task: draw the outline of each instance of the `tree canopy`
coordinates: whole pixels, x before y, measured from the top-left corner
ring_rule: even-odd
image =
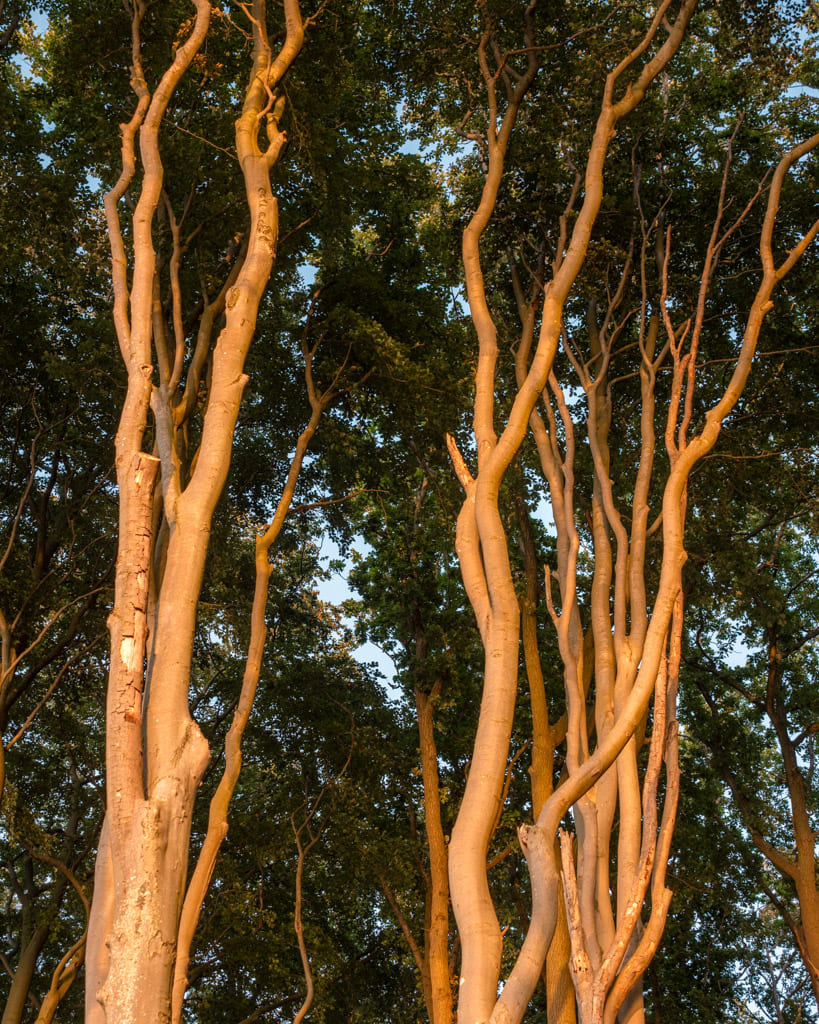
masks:
[[[0,851],[2,1024],[248,1024],[255,1021],[607,1024],[673,1021],[794,1024],[819,1017],[819,891],[816,872],[817,598],[817,129],[819,8],[810,0],[368,2],[280,2],[0,0],[0,410]]]

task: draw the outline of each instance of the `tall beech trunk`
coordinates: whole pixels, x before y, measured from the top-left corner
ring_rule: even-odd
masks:
[[[412,666],[423,793],[423,808],[428,866],[418,854],[418,866],[424,882],[424,924],[423,943],[419,943],[391,891],[382,877],[382,884],[411,952],[421,979],[424,1002],[430,1024],[451,1024],[453,1008],[449,941],[450,935],[448,861],[441,800],[438,755],[435,739],[435,708],[443,689],[443,680],[438,676],[430,686],[427,680],[429,651],[427,628],[419,601],[413,596],[407,604],[405,649]],[[422,528],[421,513],[429,483],[426,474],[415,494],[412,527],[406,531],[409,563],[415,567],[418,559],[417,539]],[[419,592],[423,585],[413,568],[409,580],[413,592]]]
[[[434,735],[434,701],[441,691],[440,683],[436,683],[431,692],[415,691],[424,800],[424,817],[429,855],[429,872],[426,887],[426,903],[424,947],[425,997],[430,1024],[449,1024],[452,1018],[452,994],[449,964],[449,889],[447,869],[447,851],[441,813],[438,758]]]
[[[510,136],[537,74],[539,56],[531,1],[523,10],[523,46],[503,54],[487,11],[478,51],[489,117],[483,148],[485,178],[480,201],[462,236],[468,302],[479,345],[473,421],[478,470],[474,476],[450,437],[450,454],[466,496],[458,521],[456,548],[485,651],[483,694],[469,775],[449,848],[450,888],[462,949],[458,1013],[460,1024],[517,1024],[522,1020],[554,939],[562,883],[571,943],[570,965],[581,1024],[637,1024],[644,1019],[641,979],[659,943],[671,898],[664,879],[676,811],[678,770],[675,707],[682,624],[681,575],[686,556],[683,540],[687,482],[693,466],[712,448],[748,377],[759,334],[775,285],[796,263],[819,230],[815,223],[776,266],[771,239],[784,178],[791,166],[819,143],[819,136],[792,148],[773,172],[760,242],[762,279],[752,302],[733,374],[697,434],[692,431],[697,355],[707,296],[723,244],[747,215],[754,199],[728,228],[723,225],[731,149],[728,145],[723,182],[693,313],[673,324],[668,300],[671,235],[658,216],[644,224],[633,272],[645,298],[636,314],[620,310],[633,266],[629,255],[601,318],[592,300],[583,337],[570,337],[563,310],[578,281],[604,194],[604,167],[618,124],[635,109],[682,44],[696,2],[661,0],[637,45],[608,75],[584,173],[578,173],[557,234],[556,255],[547,276],[544,257],[527,290],[512,259],[512,281],[522,324],[516,348],[517,390],[505,398],[509,412],[496,434],[497,329],[488,303],[480,250],[480,239],[495,211]],[[546,598],[563,662],[566,706],[565,773],[554,791],[546,793],[533,825],[521,825],[518,836],[531,872],[532,906],[528,930],[507,979],[501,979],[502,937],[487,881],[488,844],[502,794],[517,694],[521,613],[513,581],[501,506],[501,484],[529,431],[535,441],[557,528],[557,603],[547,569]],[[640,379],[639,449],[635,474],[624,481],[631,507],[619,508],[609,441],[616,382],[608,375],[613,353],[636,351],[631,375]],[[591,531],[594,554],[589,609],[582,616],[579,603],[575,460],[583,431],[591,458]],[[656,479],[655,391],[666,404],[662,437],[669,462],[665,479]],[[524,655],[532,693],[537,692],[532,613],[523,606]],[[661,287],[648,303],[647,240],[654,239]],[[653,560],[658,583],[648,592],[647,543],[660,527]],[[559,382],[553,362],[561,344],[574,377]],[[544,749],[535,747],[532,777],[545,792]],[[557,850],[557,828],[571,808],[577,838],[564,833]],[[569,386],[585,398],[587,413],[576,425],[576,403],[565,396]],[[549,748],[549,713],[538,707],[540,742]],[[647,767],[637,770],[654,697]],[[649,526],[649,499],[660,493],[662,514]],[[636,346],[620,342],[623,330],[635,315]],[[666,777],[662,816],[658,811],[659,776]],[[668,371],[657,391],[659,367]],[[586,710],[593,693],[593,718]]]
[[[171,978],[176,957],[194,801],[209,755],[208,745],[188,708],[188,696],[196,614],[214,509],[227,477],[234,429],[245,383],[244,362],[254,331],[259,303],[273,266],[278,230],[277,208],[269,176],[286,140],[277,125],[285,102],[276,89],[302,45],[303,31],[297,0],[285,0],[286,37],[275,57],[267,41],[265,0],[255,0],[251,19],[254,45],[250,78],[236,130],[236,147],[245,185],[250,223],[246,246],[216,301],[205,303],[185,388],[180,387],[187,349],[180,317],[174,317],[174,344],[168,344],[155,301],[159,270],[152,232],[160,200],[178,229],[164,191],[159,142],[163,119],[174,90],[206,39],[212,7],[206,0],[196,0],[193,27],[152,92],[142,69],[140,27],[148,7],[138,2],[133,10],[131,83],[138,100],[135,113],[122,130],[122,174],[104,200],[112,254],[115,326],[129,382],[116,439],[116,468],[119,493],[119,541],[113,610],[109,619],[111,654],[106,716],[106,815],[99,847],[87,945],[86,1021],[90,1024],[157,1024],[170,1018]],[[180,446],[180,430],[195,410],[197,388],[212,345],[200,447],[187,466]],[[131,277],[117,206],[134,179],[138,161],[143,173],[132,221]],[[178,297],[180,245],[175,229],[170,289]],[[142,450],[151,409],[155,426],[155,451]],[[212,331],[218,316],[225,320],[212,344]],[[260,145],[260,132],[266,119],[266,141]]]
[[[526,587],[525,595],[519,601],[521,613],[523,659],[529,686],[533,738],[530,773],[533,817],[537,818],[554,789],[553,778],[556,751],[565,740],[568,722],[565,712],[554,725],[550,722],[538,642],[536,610],[541,600],[537,557],[529,515],[522,496],[516,500]],[[561,884],[555,932],[549,947],[543,974],[546,992],[548,1024],[576,1024],[575,998],[570,971],[571,946]]]

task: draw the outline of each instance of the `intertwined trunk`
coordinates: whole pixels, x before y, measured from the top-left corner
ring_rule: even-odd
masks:
[[[487,137],[488,170],[480,203],[464,234],[463,253],[468,297],[479,343],[474,422],[479,471],[474,479],[453,446],[453,458],[467,497],[458,522],[457,549],[467,592],[475,611],[485,650],[484,690],[470,773],[450,845],[450,878],[454,910],[463,947],[459,1008],[459,1021],[520,1020],[543,968],[557,919],[555,899],[559,882],[554,846],[556,827],[565,810],[584,795],[597,778],[571,785],[581,773],[583,700],[582,639],[572,591],[578,546],[571,529],[558,532],[569,542],[562,552],[561,582],[566,581],[559,632],[567,675],[569,745],[570,781],[545,803],[536,828],[521,832],[521,843],[533,876],[533,914],[525,944],[499,999],[497,993],[500,974],[501,934],[487,884],[486,859],[489,840],[502,789],[516,698],[520,620],[499,504],[500,485],[525,436],[533,410],[548,381],[561,334],[563,306],[583,263],[603,191],[603,166],[615,124],[637,106],[647,88],[678,48],[695,5],[685,3],[656,56],[647,62],[622,99],[615,103],[612,95],[618,78],[641,56],[658,31],[669,4],[662,4],[642,43],[609,75],[586,170],[585,195],[563,258],[562,251],[541,305],[539,339],[529,364],[524,368],[507,422],[499,438],[494,428],[496,329],[487,304],[478,243],[495,207],[508,143],[520,108],[537,72],[533,3],[525,10],[526,46],[530,54],[526,72],[507,86],[506,114],[497,126],[496,78],[487,65],[492,31],[488,27],[481,42],[480,61],[489,98],[490,120]],[[643,685],[623,718],[620,733],[608,742],[606,769],[632,735],[654,688]],[[676,574],[661,607],[651,684],[659,667],[662,644],[676,592]],[[567,458],[565,487],[572,492],[572,460]],[[590,821],[581,804],[580,821]],[[571,503],[564,512],[573,516]]]
[[[270,173],[285,140],[277,125],[284,103],[275,90],[301,47],[303,32],[297,2],[287,0],[287,37],[275,59],[268,44],[264,0],[253,3],[253,63],[241,115],[236,123],[236,147],[244,179],[250,223],[246,247],[217,299],[205,305],[185,390],[181,385],[186,346],[180,317],[174,317],[175,346],[168,345],[157,311],[158,265],[152,230],[162,193],[164,171],[159,150],[160,131],[171,95],[207,37],[211,10],[208,0],[197,0],[194,26],[152,93],[142,70],[140,27],[147,8],[137,3],[132,18],[132,82],[138,105],[122,136],[123,170],[105,205],[113,257],[114,319],[129,382],[116,440],[116,466],[120,508],[114,608],[109,620],[111,655],[106,714],[106,814],[98,854],[87,953],[86,1020],[91,1024],[157,1024],[170,1019],[171,980],[176,957],[194,801],[209,755],[208,744],[189,711],[188,698],[196,616],[214,510],[227,478],[234,430],[245,383],[244,362],[254,332],[259,303],[273,266],[278,232],[277,204],[271,190]],[[186,466],[179,440],[181,428],[192,413],[204,359],[211,350],[207,400],[197,457]],[[139,162],[143,175],[132,222],[133,250],[130,275],[117,206],[133,179]],[[142,450],[151,410],[156,438],[153,452]],[[171,263],[171,289],[177,301],[179,249]],[[219,316],[224,319],[211,349],[210,334]],[[265,120],[267,138],[262,148],[259,135]]]
[[[753,204],[727,229],[723,224],[731,151],[728,145],[722,189],[693,315],[673,324],[667,299],[671,237],[659,216],[643,227],[637,282],[644,296],[629,345],[619,339],[635,313],[618,313],[632,268],[630,256],[601,320],[591,303],[584,343],[564,319],[565,305],[579,278],[603,196],[606,155],[619,122],[632,112],[682,44],[696,1],[683,0],[672,22],[670,0],[662,0],[639,43],[606,77],[601,108],[583,176],[579,172],[561,221],[551,276],[544,284],[545,259],[525,289],[512,257],[512,281],[522,325],[516,348],[517,385],[503,428],[495,433],[497,332],[487,298],[479,245],[496,205],[509,139],[538,67],[532,2],[524,10],[524,48],[503,54],[488,15],[478,51],[489,111],[483,193],[462,240],[468,300],[479,346],[474,413],[477,472],[474,477],[451,438],[449,451],[466,496],[458,521],[456,546],[466,590],[473,607],[485,652],[482,702],[467,785],[450,844],[450,886],[462,948],[458,1017],[460,1024],[520,1022],[552,949],[563,891],[571,941],[570,963],[580,1024],[638,1024],[644,1017],[640,980],[659,943],[672,895],[664,881],[676,810],[678,770],[675,707],[683,613],[681,593],[687,484],[693,466],[711,449],[744,387],[772,290],[811,243],[819,227],[814,224],[777,267],[772,254],[772,230],[784,177],[791,165],[817,145],[817,138],[791,149],[773,174],[761,240],[762,280],[752,302],[734,373],[697,434],[692,431],[697,355],[707,296],[721,249]],[[527,601],[523,603],[523,645],[536,731],[532,774],[544,796],[533,826],[522,825],[518,832],[531,877],[531,921],[513,967],[501,989],[502,937],[487,881],[487,851],[502,795],[516,701],[521,620],[501,510],[501,485],[528,432],[535,441],[555,521],[557,554],[554,578],[547,569],[546,599],[558,639],[566,700],[565,775],[552,793],[543,783],[549,752],[559,740],[540,701],[536,635]],[[615,382],[609,379],[610,360],[635,348],[638,361],[627,376],[640,379],[639,447],[634,471],[614,469],[609,443]],[[594,550],[589,610],[580,614],[576,455],[582,425],[591,457],[589,529]],[[657,479],[654,394],[663,367],[664,442],[669,467],[664,479]],[[646,245],[655,236],[660,288],[647,306]],[[558,381],[553,360],[560,344],[572,369],[573,380]],[[612,474],[623,471],[630,507],[621,512]],[[556,848],[558,828],[571,809],[577,839],[564,832]],[[507,61],[521,51],[527,54],[526,70],[509,73]],[[587,414],[575,430],[577,395],[584,396]],[[647,564],[648,541],[660,529],[653,566]],[[666,772],[662,815],[657,808],[661,771]],[[640,772],[638,754],[648,741],[648,765]],[[649,525],[650,496],[662,509]],[[506,89],[505,114],[499,114],[500,84]],[[552,1005],[548,1020],[557,1021],[563,1009]],[[653,698],[650,741],[645,735]]]

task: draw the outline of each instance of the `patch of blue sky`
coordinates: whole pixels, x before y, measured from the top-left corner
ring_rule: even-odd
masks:
[[[320,559],[327,572],[326,578],[319,582],[318,591],[320,599],[339,608],[346,601],[357,599],[358,595],[350,588],[348,578],[353,559],[343,554],[335,542],[326,535],[321,542]],[[404,699],[401,690],[395,684],[396,669],[393,661],[386,652],[371,642],[367,642],[357,646],[352,652],[354,658],[363,665],[375,665],[382,678],[382,685],[389,699],[396,702]],[[368,554],[372,549],[360,538],[354,542],[353,549],[360,554]],[[352,619],[345,617],[345,625],[352,627],[354,623]]]

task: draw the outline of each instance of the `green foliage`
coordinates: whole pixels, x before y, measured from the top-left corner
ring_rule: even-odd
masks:
[[[217,512],[194,652],[190,701],[214,751],[194,821],[194,852],[221,768],[219,752],[241,682],[253,580],[253,537],[272,514],[298,433],[309,418],[301,343],[314,346],[316,386],[337,388],[300,479],[293,514],[275,550],[264,669],[226,839],[195,945],[186,1018],[196,1023],[293,1018],[305,986],[293,925],[298,828],[307,814],[319,838],[304,860],[304,931],[316,984],[315,1021],[414,1022],[423,1017],[419,978],[386,890],[422,942],[427,858],[414,700],[432,693],[444,831],[450,830],[464,785],[480,695],[480,646],[453,552],[460,493],[444,442],[451,433],[466,457],[475,344],[461,303],[460,231],[479,199],[485,99],[475,57],[481,15],[473,3],[344,4],[331,0],[314,12],[304,51],[287,82],[288,152],[275,182],[282,222],[276,271],[262,306],[230,476]],[[116,504],[109,467],[124,381],[113,331],[102,194],[118,177],[118,124],[131,116],[129,14],[117,4],[51,0],[40,8],[10,3],[0,11],[0,367],[0,559],[0,608],[23,658],[0,692],[7,775],[0,840],[3,954],[12,969],[39,922],[51,924],[31,990],[41,999],[57,961],[85,926],[83,903],[52,861],[59,858],[89,895],[102,806],[105,622],[115,554]],[[767,645],[773,634],[783,655],[778,694],[799,752],[813,822],[817,813],[813,763],[817,706],[816,589],[816,248],[777,295],[752,383],[692,484],[687,593],[690,626],[682,684],[684,787],[669,883],[676,893],[664,944],[647,980],[649,1017],[707,1023],[742,1021],[782,997],[787,1021],[815,1009],[775,977],[783,966],[803,980],[777,906],[798,914],[793,892],[756,852],[720,773],[721,756],[747,794],[755,822],[784,850],[793,845],[779,749],[764,711]],[[815,17],[803,3],[704,2],[673,68],[613,140],[606,198],[566,326],[581,340],[628,266],[623,309],[639,309],[642,231],[646,231],[646,291],[658,289],[657,239],[670,229],[669,300],[676,312],[692,306],[731,139],[729,224],[749,202],[784,147],[814,130],[817,71]],[[500,405],[512,394],[517,308],[503,276],[513,262],[526,285],[557,255],[558,222],[586,157],[606,68],[623,57],[645,16],[641,6],[566,1],[537,9],[543,66],[514,138],[496,217],[482,241],[492,311],[501,327]],[[215,11],[207,47],[173,98],[162,146],[168,204],[191,237],[182,281],[187,325],[220,287],[247,227],[241,174],[233,154],[233,124],[246,73],[248,28],[240,4]],[[708,299],[693,420],[700,422],[729,371],[756,278],[761,207],[756,204],[731,237]],[[513,828],[532,811],[525,750],[515,768],[491,851],[506,854],[491,873],[511,957],[524,932],[528,882]],[[639,434],[636,379],[626,372],[639,328],[632,317],[615,354],[613,478],[618,499],[630,498]],[[144,24],[145,66],[154,77],[186,33],[191,5],[176,1],[150,6]],[[784,191],[775,244],[781,256],[815,214],[816,159],[796,168]],[[519,537],[518,499],[537,517],[543,504],[527,450],[510,476],[504,514],[511,537]],[[342,605],[326,601],[320,539],[329,532],[343,548],[355,597]],[[501,46],[518,47],[522,22],[517,5],[487,3]],[[559,661],[548,616],[541,605],[538,622],[549,695],[555,697]],[[378,644],[395,667],[388,686],[352,655],[364,640]],[[549,522],[534,522],[539,563],[552,555]],[[60,1017],[80,1020],[80,984],[67,995]],[[514,755],[531,737],[526,709],[515,723]],[[578,455],[578,508],[587,513],[592,500]],[[170,258],[168,217],[156,229],[160,261]],[[511,551],[521,595],[525,588],[520,555]],[[545,1019],[539,996],[531,1020]]]

